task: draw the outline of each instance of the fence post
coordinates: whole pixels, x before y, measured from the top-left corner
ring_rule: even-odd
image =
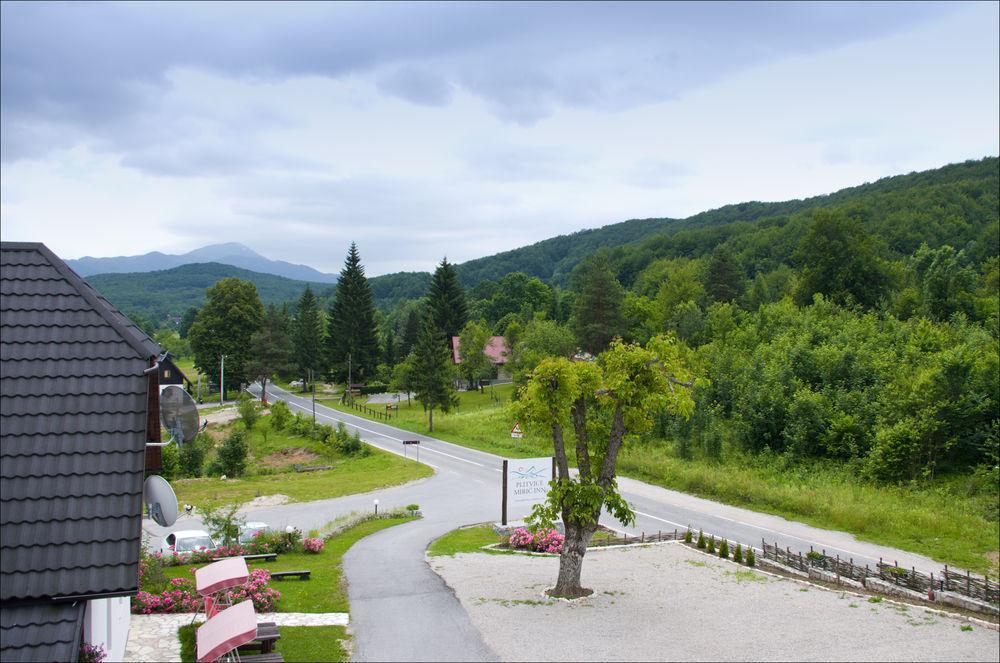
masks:
[[[644,531],[642,531],[641,534],[641,543],[644,543]]]
[[[967,570],[966,575],[967,575],[966,592],[968,596],[971,596],[971,578],[969,570],[968,572]]]

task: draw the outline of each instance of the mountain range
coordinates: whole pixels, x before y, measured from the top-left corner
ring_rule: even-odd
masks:
[[[531,245],[458,264],[459,279],[469,288],[486,279],[497,279],[515,270],[565,287],[575,266],[585,257],[600,249],[619,249],[686,231],[741,222],[750,223],[772,219],[778,222],[784,217],[819,207],[847,204],[870,195],[884,195],[929,184],[948,184],[982,177],[985,172],[995,179],[999,161],[996,156],[888,178],[815,197],[777,202],[754,201],[729,205],[681,219],[665,218],[635,219],[544,240]],[[265,303],[295,300],[308,283],[323,300],[330,296],[338,277],[306,266],[271,260],[236,242],[207,246],[179,256],[155,252],[142,255],[108,258],[85,258],[66,261],[119,307],[156,318],[179,314],[190,306],[201,306],[205,289],[227,275],[254,281]],[[403,300],[425,295],[430,276],[427,272],[402,272],[369,278],[377,307],[386,310]]]

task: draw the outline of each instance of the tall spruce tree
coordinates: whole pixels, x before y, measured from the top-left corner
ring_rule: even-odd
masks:
[[[576,295],[571,325],[581,346],[590,353],[596,354],[606,349],[614,337],[623,335],[626,330],[626,324],[622,310],[624,291],[614,274],[607,258],[602,254],[597,254],[583,261],[574,277]]]
[[[295,365],[304,385],[308,383],[310,371],[315,375],[320,373],[324,364],[323,357],[323,325],[316,298],[308,285],[297,302],[297,309],[293,329]]]
[[[264,315],[261,327],[250,339],[250,357],[247,363],[247,372],[262,384],[261,402],[267,405],[267,384],[272,377],[279,374],[287,373],[293,366],[293,351],[292,340],[288,333],[287,310],[280,310],[272,303],[268,307]]]
[[[339,278],[335,297],[330,307],[326,345],[330,372],[335,380],[347,380],[350,361],[350,378],[355,382],[361,382],[373,376],[378,363],[379,347],[372,295],[356,245],[352,242]]]
[[[454,372],[450,350],[444,340],[444,336],[438,329],[432,315],[428,313],[425,317],[411,357],[412,369],[410,376],[410,384],[417,400],[421,403],[428,413],[428,430],[433,433],[433,410],[438,409],[445,413],[449,412],[459,402],[452,383]]]
[[[724,245],[719,245],[713,251],[708,266],[706,282],[706,291],[713,300],[723,302],[732,302],[741,296],[743,291],[743,272],[730,248]]]
[[[420,330],[420,317],[417,309],[411,308],[407,316],[403,331],[402,340],[398,355],[402,357],[408,356],[415,346]]]
[[[458,335],[468,320],[468,309],[464,290],[459,280],[455,267],[444,258],[433,274],[428,293],[428,304],[435,326],[444,336],[449,346],[451,337]]]

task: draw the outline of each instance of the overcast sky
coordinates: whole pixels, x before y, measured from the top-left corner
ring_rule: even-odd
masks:
[[[456,263],[560,234],[638,217],[682,217],[728,203],[805,197],[895,174],[996,154],[1000,151],[999,3],[835,4],[321,4],[4,4],[0,21],[2,58],[2,235],[4,240],[43,241],[64,258],[186,251],[211,243],[236,240],[271,258],[339,271],[349,242],[357,241],[369,274],[430,268],[444,255]]]

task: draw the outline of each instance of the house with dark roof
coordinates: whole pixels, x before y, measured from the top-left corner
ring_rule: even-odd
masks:
[[[159,439],[158,407],[160,347],[42,244],[0,242],[0,554],[0,661],[77,661],[81,642],[104,646],[111,660],[121,660],[127,640],[131,597],[137,592],[147,441]]]

